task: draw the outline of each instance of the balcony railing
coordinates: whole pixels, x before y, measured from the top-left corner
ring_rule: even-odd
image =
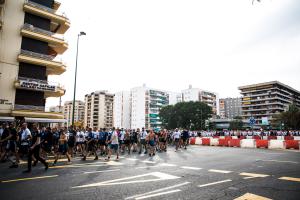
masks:
[[[41,58],[40,59],[52,61],[55,57],[54,56],[42,54],[26,50],[21,49],[21,54],[26,55],[37,58]]]
[[[27,23],[25,23],[22,27],[22,29],[32,31],[38,33],[39,33],[53,37],[57,39],[64,40],[64,37],[60,37],[54,33],[50,31],[49,31],[39,28]]]
[[[50,82],[46,80],[35,79],[33,78],[22,77],[18,77],[17,80],[18,81],[34,82],[43,84],[51,86],[53,86],[63,89],[64,87],[60,84],[56,82]]]
[[[38,111],[45,111],[45,106],[41,106],[25,105],[15,104],[14,106],[14,110],[23,110]]]
[[[30,5],[30,6],[35,7],[39,9],[41,9],[47,12],[49,12],[53,14],[60,15],[66,18],[67,19],[68,19],[66,15],[65,14],[65,13],[56,12],[58,11],[51,8],[45,6],[29,0],[25,0],[25,4]]]

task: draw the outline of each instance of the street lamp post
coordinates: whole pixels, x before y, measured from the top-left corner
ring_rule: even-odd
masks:
[[[76,89],[77,73],[77,67],[78,55],[79,39],[80,36],[86,35],[86,33],[84,32],[80,32],[78,35],[77,40],[77,44],[76,59],[75,73],[74,86],[73,104],[72,107],[72,124],[74,127],[74,122],[75,106],[76,93]]]

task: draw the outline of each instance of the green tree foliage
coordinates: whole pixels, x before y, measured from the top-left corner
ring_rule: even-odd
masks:
[[[183,128],[194,130],[198,130],[206,128],[205,127],[205,120],[206,120],[211,117],[212,113],[212,109],[206,104],[202,102],[182,102],[174,105],[174,106],[170,105],[162,108],[160,111],[159,115],[163,126],[168,129]]]
[[[243,124],[242,117],[238,116],[236,117],[235,117],[233,121],[230,122],[230,127],[228,127],[232,130],[241,130],[243,128]]]
[[[298,107],[294,104],[291,104],[289,107],[289,109],[287,111],[280,114],[280,120],[283,124],[284,122],[284,127],[288,129],[300,130],[300,111]]]

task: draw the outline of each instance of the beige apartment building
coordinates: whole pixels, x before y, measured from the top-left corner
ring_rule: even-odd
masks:
[[[84,119],[84,114],[85,110],[84,108],[85,104],[84,102],[79,100],[75,100],[74,115],[74,123],[76,124],[74,125],[83,123]],[[66,127],[70,127],[68,126],[72,125],[73,109],[73,101],[66,101],[64,104],[63,109],[63,113],[65,121],[66,119],[65,126]]]
[[[85,103],[84,122],[84,126],[100,129],[101,128],[112,128],[113,126],[113,112],[114,98],[114,94],[109,93],[106,91],[97,91],[90,94],[85,95]]]
[[[255,118],[257,126],[266,125],[270,125],[272,121],[274,114],[278,114],[287,110],[289,105],[293,103],[300,107],[300,92],[293,88],[278,81],[271,81],[273,82],[268,82],[242,86],[238,88],[242,95],[241,107],[242,109],[242,115],[243,119],[249,120],[251,117]]]
[[[57,55],[63,54],[68,48],[68,44],[63,38],[63,34],[70,28],[70,22],[68,18],[57,11],[61,4],[55,0],[2,0],[0,3],[0,117],[5,118],[13,118],[23,121],[29,118],[33,121],[43,118],[42,122],[51,121],[56,121],[63,118],[62,113],[50,112],[46,111],[45,106],[47,97],[59,97],[65,94],[65,89],[58,83],[52,83],[48,81],[48,77],[52,75],[60,75],[66,71],[66,67],[64,63],[57,59]]]

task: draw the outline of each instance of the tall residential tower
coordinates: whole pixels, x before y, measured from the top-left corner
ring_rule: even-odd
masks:
[[[66,71],[66,65],[61,61],[56,59],[57,55],[62,54],[67,50],[68,46],[67,42],[63,38],[63,34],[69,29],[70,25],[69,19],[65,16],[57,11],[61,4],[55,0],[9,0],[4,1],[0,1],[0,89],[0,116],[11,117],[22,120],[26,118],[63,119],[63,115],[60,113],[46,112],[45,107],[47,97],[59,97],[65,94],[65,90],[59,83],[52,83],[47,80],[50,75],[60,75]]]

